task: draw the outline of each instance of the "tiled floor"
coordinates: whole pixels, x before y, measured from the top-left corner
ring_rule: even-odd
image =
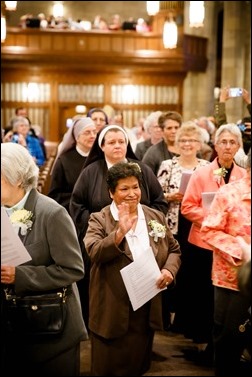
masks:
[[[193,346],[192,341],[179,334],[171,332],[159,332],[155,334],[153,350],[154,354],[151,367],[149,371],[143,376],[214,376],[213,368],[199,366],[190,361],[185,360],[182,350],[183,348]],[[90,341],[86,341],[81,343],[81,376],[90,376]]]

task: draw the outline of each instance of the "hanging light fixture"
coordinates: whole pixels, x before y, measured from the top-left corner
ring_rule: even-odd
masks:
[[[163,43],[165,48],[167,48],[172,49],[177,47],[178,31],[177,25],[173,18],[173,15],[171,14],[168,15],[168,20],[165,21],[163,29]]]
[[[85,114],[87,109],[86,110],[86,106],[84,105],[77,105],[75,108],[75,112],[78,114]]]
[[[6,36],[6,19],[2,14],[1,16],[1,43],[5,42]]]
[[[53,6],[53,16],[56,18],[60,18],[64,16],[64,7],[62,2],[55,2],[55,4]]]
[[[190,1],[189,4],[189,26],[192,27],[198,28],[199,27],[203,27],[204,25],[205,9],[204,5],[204,1]]]
[[[148,15],[152,16],[157,14],[159,11],[159,7],[160,7],[159,3],[161,2],[158,1],[148,1],[146,2],[147,7],[147,11]]]
[[[5,9],[8,11],[15,11],[17,7],[17,1],[5,1]]]

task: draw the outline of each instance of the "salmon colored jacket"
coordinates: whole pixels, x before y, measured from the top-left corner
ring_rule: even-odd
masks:
[[[202,192],[215,192],[226,183],[221,176],[219,182],[213,171],[219,168],[217,157],[208,165],[197,169],[192,175],[190,179],[181,204],[181,212],[186,218],[192,222],[192,223],[188,238],[189,242],[199,247],[211,250],[210,246],[202,240],[202,236],[200,231],[204,217],[206,213],[202,205]],[[229,181],[230,182],[240,179],[246,175],[246,169],[239,167],[234,161],[234,166],[231,173]]]

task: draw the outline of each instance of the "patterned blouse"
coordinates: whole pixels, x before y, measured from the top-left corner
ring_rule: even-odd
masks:
[[[172,159],[168,159],[163,161],[160,166],[157,176],[158,180],[162,187],[164,193],[178,192],[183,171],[188,171],[188,169],[183,168],[179,163],[179,157],[175,155]],[[180,202],[170,201],[172,202],[168,202],[168,210],[166,218],[167,218],[168,225],[173,234],[178,234],[178,229],[179,215],[181,204]],[[192,170],[195,170],[201,167],[209,164],[209,161],[202,159],[198,159],[198,165]]]
[[[216,194],[211,206],[208,214],[203,221],[201,229],[202,239],[210,245],[213,250],[213,258],[212,277],[213,285],[234,290],[238,290],[238,283],[237,276],[238,268],[243,264],[241,247],[236,239],[237,235],[243,237],[247,243],[251,243],[251,178],[247,176],[241,179],[222,186]]]

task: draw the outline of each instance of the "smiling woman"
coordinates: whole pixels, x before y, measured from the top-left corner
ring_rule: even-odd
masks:
[[[153,340],[155,329],[162,329],[162,302],[160,293],[136,310],[133,308],[121,275],[120,270],[128,265],[134,260],[142,258],[150,248],[154,255],[160,271],[159,275],[154,283],[160,290],[172,283],[180,265],[180,250],[179,245],[166,225],[166,220],[164,214],[140,203],[141,196],[142,170],[136,162],[119,162],[110,167],[107,172],[107,186],[112,202],[100,211],[90,215],[89,224],[84,240],[86,250],[90,257],[91,266],[90,279],[90,309],[89,326],[92,352],[91,367],[91,375],[118,375],[116,376],[131,375],[139,376],[147,372],[150,367]],[[156,229],[160,235],[157,241],[150,233]],[[100,317],[101,309],[104,314]]]
[[[88,323],[88,296],[90,259],[85,249],[83,241],[87,228],[90,214],[99,211],[104,207],[110,204],[112,200],[109,194],[106,181],[108,168],[116,163],[124,161],[135,162],[140,166],[142,174],[141,187],[141,197],[140,202],[148,206],[159,210],[166,214],[167,210],[167,204],[164,198],[162,190],[158,182],[156,177],[149,167],[137,160],[132,150],[127,133],[121,126],[115,125],[109,125],[102,128],[102,129],[97,135],[88,157],[75,185],[72,192],[69,209],[75,224],[85,263],[85,278],[78,285],[81,290],[81,298],[83,302],[82,306],[85,322]]]

